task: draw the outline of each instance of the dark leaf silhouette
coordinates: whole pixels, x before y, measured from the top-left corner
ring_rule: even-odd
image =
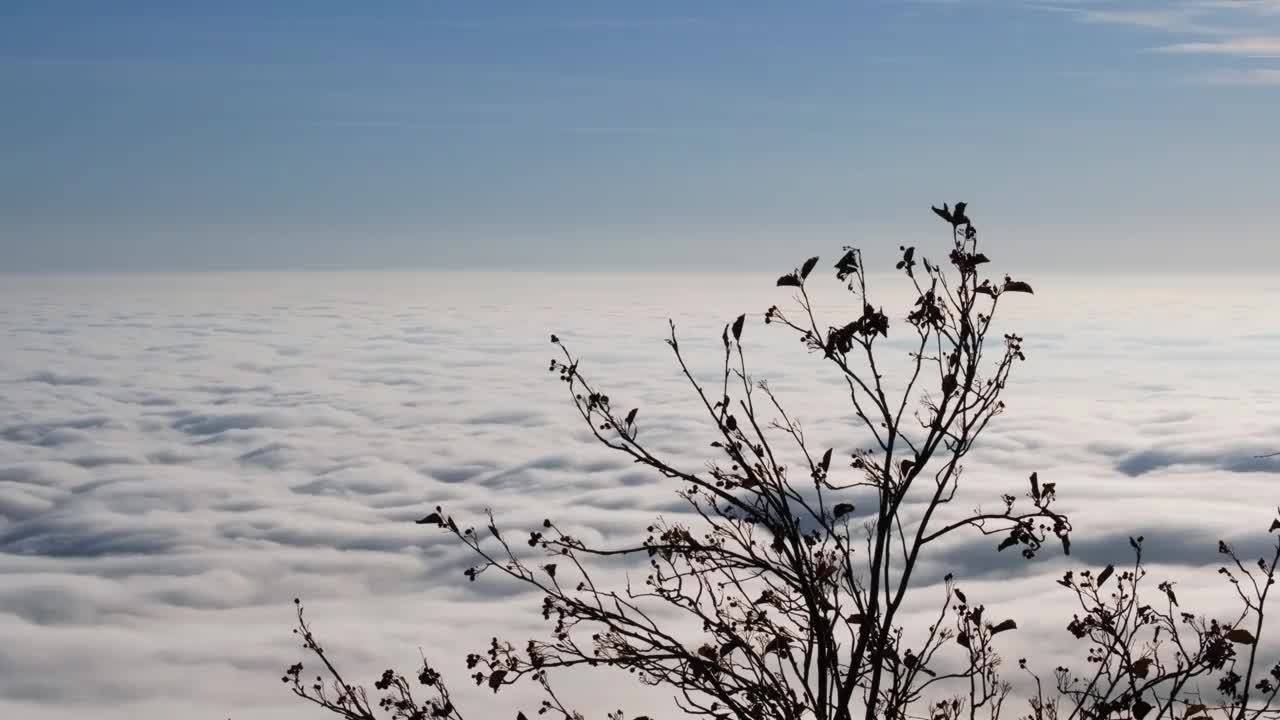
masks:
[[[1016,292],[1033,294],[1033,288],[1026,282],[1012,280],[1006,277],[1002,289],[1005,292]]]
[[[819,260],[819,256],[814,256],[805,261],[800,270],[800,279],[807,279]]]
[[[745,314],[738,317],[734,322],[732,326],[732,332],[735,340],[740,340],[745,320]]]
[[[416,524],[430,524],[439,526],[443,526],[444,524],[443,520],[439,513],[433,512],[416,522]]]
[[[1226,639],[1234,643],[1248,645],[1254,644],[1256,640],[1253,634],[1245,628],[1234,628],[1225,634]]]
[[[802,287],[802,281],[796,273],[792,272],[779,277],[776,283],[777,287]]]
[[[765,647],[764,654],[773,653],[784,654],[787,650],[789,646],[789,639],[782,635],[775,636]]]
[[[913,247],[903,247],[902,250],[903,253],[902,258],[895,266],[897,270],[906,270],[909,274],[915,264],[914,256],[915,248]]]
[[[855,510],[855,506],[850,503],[837,503],[833,509],[833,514],[836,519],[839,519]]]
[[[833,449],[829,448],[824,453],[821,459],[819,466],[822,472],[825,473],[829,471],[832,457]]]
[[[1145,678],[1148,676],[1151,666],[1151,658],[1147,657],[1143,657],[1133,662],[1131,670],[1134,675],[1139,678]]]
[[[834,267],[837,271],[837,280],[844,281],[854,274],[859,270],[856,252],[852,249],[847,249],[843,256],[837,262]]]
[[[1011,630],[1017,629],[1017,623],[1012,619],[1008,619],[990,628],[990,632],[993,636],[997,634]]]
[[[1153,708],[1153,706],[1144,700],[1140,698],[1133,703],[1132,712],[1136,720],[1142,720]]]
[[[506,671],[502,670],[494,670],[490,675],[488,681],[488,685],[495,693],[499,690],[506,675]]]
[[[1109,563],[1098,576],[1096,582],[1096,587],[1101,588],[1114,573],[1114,566]]]
[[[939,208],[935,206],[932,207],[933,212],[945,221],[949,223],[953,223],[953,216],[949,208],[948,204],[944,203],[943,207]]]
[[[629,411],[624,420],[625,424],[629,426],[634,424],[638,412],[638,408],[634,408]]]

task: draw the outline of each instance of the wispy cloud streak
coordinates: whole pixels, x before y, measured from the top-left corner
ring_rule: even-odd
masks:
[[[1261,60],[1280,58],[1280,3],[1275,0],[1175,0],[1165,3],[1138,3],[1121,0],[1080,0],[1079,2],[1025,3],[1024,7],[1061,13],[1083,23],[1125,26],[1137,31],[1175,36],[1173,42],[1143,47],[1135,41],[1135,49],[1149,54],[1200,57],[1206,62],[1229,63],[1228,67],[1186,73],[1184,78],[1192,82],[1225,85],[1276,85],[1274,78],[1280,68],[1257,64]]]
[[[1273,58],[1280,57],[1280,36],[1266,36],[1264,37],[1240,37],[1217,41],[1198,41],[1172,44],[1153,48],[1154,53],[1184,54],[1224,55],[1251,58]]]

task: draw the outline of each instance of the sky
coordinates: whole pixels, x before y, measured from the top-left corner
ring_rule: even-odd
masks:
[[[1267,268],[1280,260],[1275,179],[1280,160],[1280,4],[1274,0],[968,0],[772,3],[723,0],[624,2],[414,2],[118,0],[8,0],[0,5],[0,270],[772,268],[799,255],[856,243],[877,252],[936,232],[929,204],[967,199],[991,246],[1022,267],[1092,270]]]

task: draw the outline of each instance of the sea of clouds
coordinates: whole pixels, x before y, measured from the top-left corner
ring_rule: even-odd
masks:
[[[766,377],[817,445],[848,453],[860,444],[840,380],[783,330],[760,323],[762,310],[789,297],[759,275],[460,273],[0,276],[0,718],[302,718],[317,714],[288,695],[278,676],[301,653],[291,632],[292,597],[301,596],[326,645],[364,682],[390,664],[410,671],[424,651],[453,681],[474,717],[509,717],[530,692],[493,697],[470,690],[461,657],[501,633],[518,640],[542,632],[537,599],[489,578],[466,583],[467,555],[439,533],[412,523],[438,504],[479,524],[487,507],[512,529],[530,529],[549,516],[591,540],[638,539],[651,519],[683,510],[671,485],[595,445],[548,366],[555,331],[583,358],[583,369],[620,405],[640,407],[640,431],[652,445],[693,470],[712,458],[706,426],[663,341],[671,317],[698,372],[715,372],[722,324],[750,311],[744,339],[754,375]],[[1280,502],[1280,460],[1255,457],[1280,448],[1280,283],[1255,277],[1074,277],[1051,275],[1032,279],[1037,295],[1013,297],[1000,329],[1021,332],[1028,357],[1005,396],[1009,405],[967,465],[962,506],[996,505],[1002,492],[1024,493],[1029,472],[1055,483],[1077,529],[1072,559],[1053,551],[1032,562],[994,553],[995,540],[977,535],[939,549],[925,577],[954,571],[969,595],[1020,624],[1006,646],[1012,658],[1041,647],[1075,648],[1065,629],[1070,598],[1053,582],[1065,568],[1126,561],[1129,535],[1144,534],[1157,575],[1179,579],[1179,596],[1212,611],[1230,596],[1215,574],[1218,537],[1257,548]],[[655,709],[626,676],[564,680],[565,693],[596,718],[621,703],[634,713]],[[856,307],[832,280],[820,299],[833,323]],[[940,591],[923,582],[914,612],[932,609]],[[901,319],[903,295],[885,292],[886,312]],[[1036,653],[1044,670],[1065,658]],[[892,328],[889,353],[906,353]]]

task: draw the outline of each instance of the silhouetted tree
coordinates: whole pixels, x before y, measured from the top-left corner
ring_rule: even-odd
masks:
[[[497,691],[523,680],[540,684],[547,695],[537,712],[571,720],[579,717],[551,688],[552,672],[590,666],[630,671],[642,682],[672,691],[678,708],[689,716],[743,720],[802,720],[999,718],[1014,688],[1001,674],[996,637],[1017,628],[1014,619],[992,618],[946,574],[936,611],[926,627],[904,627],[903,608],[912,586],[923,556],[951,535],[972,531],[995,537],[993,550],[1034,558],[1051,539],[1070,554],[1070,521],[1055,509],[1056,485],[1030,474],[1025,495],[1001,495],[993,511],[955,509],[965,459],[988,424],[1006,407],[1000,397],[1023,354],[1022,337],[1007,333],[992,339],[993,318],[1009,296],[1033,292],[1025,281],[983,279],[986,263],[964,203],[933,209],[951,231],[946,264],[929,262],[905,246],[896,265],[911,289],[912,302],[897,325],[912,342],[905,371],[897,385],[886,383],[886,345],[892,319],[872,300],[860,251],[846,247],[833,269],[862,310],[834,325],[821,321],[808,290],[818,257],[777,279],[793,296],[793,305],[768,308],[763,321],[792,333],[841,377],[867,446],[848,455],[813,445],[767,384],[750,376],[742,343],[746,315],[724,327],[722,364],[713,387],[699,383],[686,361],[673,324],[667,341],[715,436],[707,469],[684,468],[645,443],[636,410],[617,405],[582,373],[578,359],[553,335],[559,355],[549,367],[567,385],[574,407],[600,443],[667,478],[688,506],[688,522],[656,521],[635,544],[599,548],[567,533],[552,519],[518,539],[489,515],[481,531],[460,523],[440,507],[418,522],[450,534],[478,558],[467,579],[495,571],[538,591],[551,636],[518,645],[494,638],[486,650],[465,657],[475,682]],[[1048,687],[1024,659],[1026,717],[1036,720],[1198,718],[1208,715],[1253,720],[1269,711],[1280,684],[1280,666],[1263,673],[1256,659],[1264,609],[1280,552],[1249,569],[1226,544],[1220,548],[1231,564],[1223,569],[1244,607],[1236,617],[1211,621],[1180,610],[1171,582],[1158,584],[1158,602],[1138,597],[1144,577],[1141,538],[1134,538],[1131,570],[1069,573],[1060,581],[1080,604],[1066,630],[1086,646],[1087,672],[1057,668]],[[297,695],[346,718],[462,718],[438,672],[426,662],[415,679],[388,669],[374,685],[378,700],[345,679],[315,638],[298,603],[296,633],[324,668],[312,683],[297,663],[283,677]],[[620,557],[639,557],[649,564],[643,586],[600,582],[601,566]]]

